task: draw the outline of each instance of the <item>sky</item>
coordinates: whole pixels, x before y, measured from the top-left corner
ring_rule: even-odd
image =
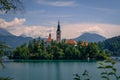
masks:
[[[58,22],[59,19],[61,27],[62,34],[62,38],[70,39],[71,38],[75,38],[81,35],[86,32],[95,33],[99,34],[107,38],[109,38],[120,35],[120,0],[21,0],[23,3],[24,8],[24,12],[12,13],[10,12],[6,14],[5,15],[4,11],[0,12],[0,28],[3,28],[7,30],[11,33],[17,36],[23,35],[26,36],[36,38],[36,37],[40,37],[47,38],[49,34],[50,32],[54,40],[56,37],[56,33]]]

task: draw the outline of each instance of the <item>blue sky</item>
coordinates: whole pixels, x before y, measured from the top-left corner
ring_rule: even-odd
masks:
[[[102,35],[108,38],[111,37],[115,36],[120,35],[120,4],[120,0],[20,0],[24,2],[23,3],[25,10],[25,12],[21,14],[22,13],[13,14],[11,13],[7,14],[3,14],[3,12],[0,12],[0,15],[1,21],[5,22],[10,25],[8,25],[5,27],[1,25],[3,29],[4,28],[7,29],[7,30],[16,35],[23,35],[23,34],[27,36],[36,37],[40,36],[43,37],[47,37],[48,33],[52,33],[54,39],[55,37],[55,33],[57,25],[58,20],[60,20],[61,24],[61,27],[63,31],[63,38],[72,38],[76,37],[80,35],[84,32],[94,32]],[[25,31],[18,32],[21,30],[24,29]],[[11,25],[12,22],[12,27]]]

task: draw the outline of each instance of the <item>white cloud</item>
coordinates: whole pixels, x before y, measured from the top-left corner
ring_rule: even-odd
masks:
[[[83,4],[79,4],[79,6],[90,9],[99,11],[104,12],[110,14],[116,14],[120,12],[120,10],[112,9],[113,8],[100,7],[87,5]]]
[[[76,6],[75,1],[54,1],[42,0],[38,0],[38,3],[41,4],[54,6],[60,6],[58,7],[69,6],[75,6],[75,4]]]
[[[12,21],[10,21],[10,22],[0,18],[0,28],[3,28],[7,30],[13,34],[18,36],[23,34],[27,36],[33,37],[37,37],[41,36],[42,37],[46,37],[49,33],[56,34],[52,31],[54,31],[54,27],[39,26],[30,26],[24,25],[24,22],[27,20],[23,19],[16,18]]]
[[[120,25],[107,24],[93,23],[86,23],[70,24],[64,24],[60,23],[62,24],[61,26],[62,34],[62,38],[73,38],[77,37],[83,33],[86,32],[94,32],[104,36],[108,38],[115,36],[120,35]],[[27,20],[23,19],[16,18],[12,21],[9,21],[9,22],[3,19],[0,19],[0,28],[2,28],[6,29],[13,34],[18,36],[20,35],[24,35],[32,37],[46,37],[44,38],[48,37],[48,34],[51,33],[52,33],[52,38],[54,38],[55,40],[56,36],[56,28],[58,27],[48,26],[50,27],[46,26],[30,26],[24,25],[24,22]],[[55,26],[57,26],[56,24]]]
[[[71,38],[79,37],[78,36],[85,32],[94,32],[104,36],[107,38],[114,37],[112,36],[120,35],[120,25],[106,24],[91,23],[83,23],[81,24],[72,24],[64,25],[65,27],[63,29],[63,34],[66,34],[62,36],[64,37]]]
[[[0,19],[0,28],[7,28],[17,26],[23,25],[23,24],[26,20],[27,19],[22,19],[14,18],[14,20],[9,22],[1,18]]]
[[[52,30],[53,32],[53,27],[48,28],[50,27],[38,26],[24,26],[20,27],[15,27],[17,28],[13,30],[12,28],[10,31],[11,32],[14,34],[18,36],[23,34],[27,36],[34,37],[34,38],[37,37],[41,37],[39,36],[43,37],[47,37],[49,33],[53,33]]]

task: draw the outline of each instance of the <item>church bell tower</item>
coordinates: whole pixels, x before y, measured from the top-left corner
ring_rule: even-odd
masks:
[[[58,20],[58,24],[56,34],[56,39],[58,43],[61,42],[61,33],[60,26],[60,22]]]

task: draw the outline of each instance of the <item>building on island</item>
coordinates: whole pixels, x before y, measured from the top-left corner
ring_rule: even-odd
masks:
[[[77,42],[76,41],[72,39],[68,39],[66,42],[66,44],[68,44],[72,45],[77,46]]]
[[[61,41],[61,35],[60,22],[58,20],[58,23],[56,33],[56,39],[57,43],[60,43]],[[77,46],[77,42],[76,41],[72,39],[69,39],[64,42],[67,44]],[[52,44],[50,43],[54,40],[51,38],[51,34],[49,34],[49,36],[46,41],[46,44],[47,46]],[[88,46],[89,43],[87,42],[82,42],[82,46]]]
[[[51,34],[50,32],[48,39],[47,37],[46,44],[47,46],[50,45],[53,39],[51,38]]]
[[[58,43],[61,42],[61,31],[60,26],[60,22],[58,20],[58,24],[56,34],[56,40]]]
[[[58,20],[58,24],[56,34],[56,40],[58,43],[61,42],[61,31],[60,26],[60,22]],[[51,34],[49,34],[49,36],[46,41],[46,45],[48,46],[49,44],[50,46],[53,39],[51,38]]]

